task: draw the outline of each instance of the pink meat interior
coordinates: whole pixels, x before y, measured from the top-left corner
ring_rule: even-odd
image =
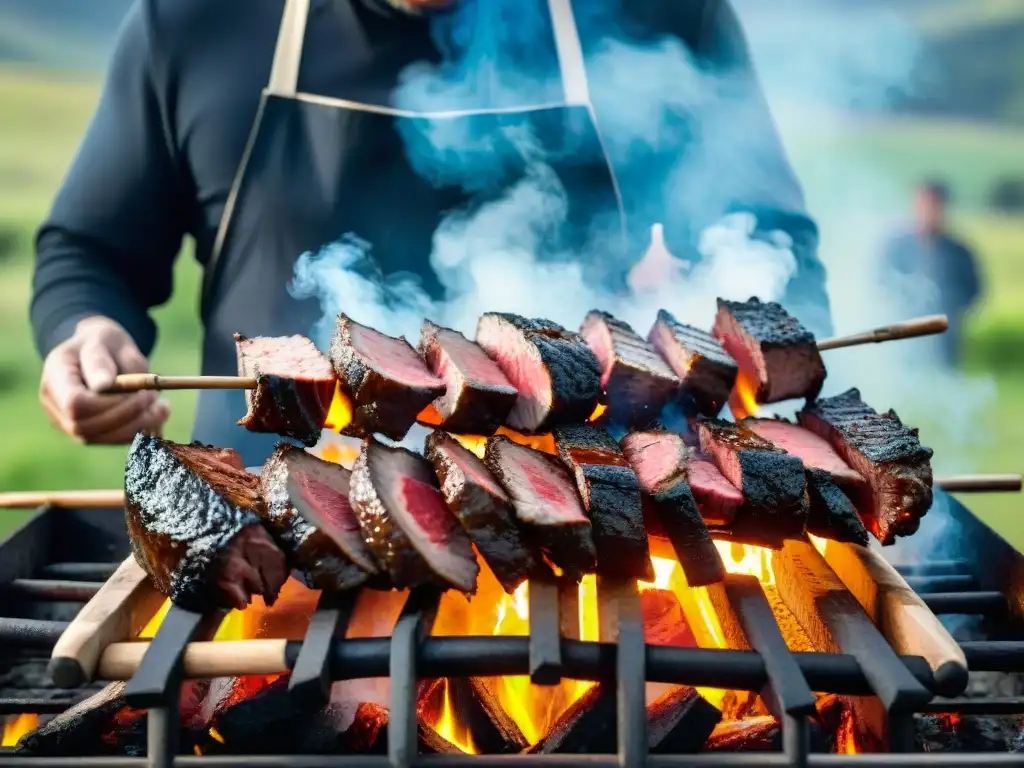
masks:
[[[551,408],[553,395],[550,375],[537,350],[522,333],[502,318],[486,315],[479,320],[476,342],[496,363],[518,393],[516,403],[508,418],[508,426],[527,431],[533,431],[543,422]]]
[[[719,310],[713,329],[713,334],[720,342],[725,350],[730,354],[737,364],[740,376],[757,383],[759,392],[767,386],[767,370],[761,348],[739,325],[732,316],[724,308]]]
[[[846,463],[825,439],[798,425],[778,420],[758,419],[751,419],[744,422],[745,426],[789,453],[801,459],[806,467],[820,469],[827,472],[838,480],[856,484],[864,484],[864,477]]]
[[[349,532],[358,532],[361,528],[346,495],[334,487],[313,477],[308,472],[293,471],[291,475],[294,481],[293,492],[297,491],[300,495],[300,500],[308,506],[318,510],[321,517],[317,522],[322,526],[331,528],[336,531]]]
[[[297,335],[283,337],[256,337],[238,342],[239,360],[239,376],[254,376],[258,373],[273,375],[294,379],[320,379],[333,381],[335,376],[331,363],[308,338]]]
[[[742,489],[742,470],[736,450],[733,446],[726,445],[713,437],[710,430],[701,425],[699,432],[701,449],[710,456],[725,478],[738,489]]]
[[[367,360],[372,362],[373,367],[385,377],[412,387],[427,388],[438,388],[442,386],[442,381],[431,373],[423,360],[405,340],[392,337],[353,322],[350,326],[353,347]]]
[[[457,521],[445,504],[439,490],[433,485],[411,477],[403,477],[400,481],[400,491],[403,499],[415,516],[422,530],[433,543],[443,544],[447,542],[458,525]]]
[[[468,481],[482,488],[495,498],[507,500],[507,496],[482,461],[478,457],[451,438],[446,438],[439,449],[456,463],[466,477]]]
[[[638,477],[644,490],[650,493],[655,493],[657,488],[666,482],[673,479],[685,470],[686,448],[680,436],[669,432],[640,432],[629,434],[623,442],[623,449],[631,466]]]
[[[728,481],[712,460],[706,455],[699,452],[691,451],[688,461],[688,473],[690,486],[705,521],[711,524],[729,524],[744,501],[740,490]]]
[[[441,330],[438,335],[438,340],[442,347],[449,365],[459,369],[467,381],[490,388],[500,388],[513,393],[514,388],[497,364],[476,344],[457,332],[449,330]]]
[[[601,384],[602,388],[606,386],[611,375],[615,360],[615,354],[612,335],[608,326],[600,317],[588,315],[581,328],[580,332],[587,344],[597,357],[601,370]]]
[[[541,525],[555,525],[584,523],[588,522],[582,503],[566,470],[555,464],[543,454],[526,447],[503,441],[497,445],[498,457],[503,471],[506,488],[513,501],[517,517],[525,523]]]

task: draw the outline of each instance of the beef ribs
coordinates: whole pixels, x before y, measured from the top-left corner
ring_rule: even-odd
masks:
[[[671,314],[665,310],[660,310],[648,337],[651,344],[663,357],[682,381],[681,394],[691,402],[697,413],[708,416],[717,416],[727,401],[737,378],[737,364],[716,339],[705,331],[681,323]]]
[[[486,313],[479,319],[476,341],[497,364],[518,392],[517,400],[507,420],[508,426],[523,432],[544,432],[556,425],[585,421],[593,414],[601,394],[601,369],[597,358],[582,337],[546,319],[529,319],[509,313]]]
[[[140,433],[136,436],[128,454],[125,471],[125,520],[134,555],[159,590],[176,604],[191,611],[205,612],[220,608],[245,608],[253,595],[260,595],[272,605],[287,576],[286,558],[260,522],[266,508],[261,493],[259,478],[241,469],[241,459],[236,453],[198,444],[184,445]]]
[[[742,421],[742,424],[770,442],[801,459],[807,469],[819,469],[829,474],[841,488],[852,489],[863,486],[866,482],[863,476],[847,464],[824,438],[799,425],[780,419],[749,418]]]
[[[653,581],[654,574],[643,516],[641,489],[638,478],[617,443],[605,429],[592,424],[556,426],[553,434],[559,457],[575,478],[577,488],[589,515],[597,557],[597,573],[604,577]]]
[[[672,545],[690,586],[703,586],[720,581],[725,578],[724,566],[696,502],[689,483],[689,450],[680,437],[665,430],[628,433],[620,443],[627,459],[638,477],[649,516],[657,521]]]
[[[440,418],[439,426],[450,432],[484,435],[491,435],[503,424],[516,402],[517,392],[495,362],[476,344],[457,331],[425,321],[421,329],[420,350],[433,374],[444,382],[445,392],[432,403]]]
[[[281,443],[263,466],[261,481],[267,505],[267,525],[308,587],[319,590],[340,591],[360,585],[379,570],[363,540],[360,526],[348,500],[350,472],[339,465],[324,461],[291,444]]]
[[[731,527],[736,540],[779,548],[784,539],[798,537],[803,534],[808,511],[808,499],[803,463],[796,457],[789,454],[742,426],[718,420],[700,419],[697,424],[700,447],[711,456],[724,476],[743,493],[744,502]]]
[[[518,521],[538,545],[551,563],[573,578],[595,571],[596,553],[591,523],[568,473],[557,458],[514,442],[502,435],[487,440],[484,462],[510,499]]]
[[[800,424],[827,440],[843,459],[867,480],[867,488],[854,496],[854,502],[870,532],[884,544],[892,544],[897,536],[906,536],[915,532],[932,502],[932,450],[921,445],[917,429],[906,427],[892,410],[881,415],[862,401],[859,390],[852,388],[844,393],[809,404],[797,415]]]
[[[807,531],[819,537],[867,546],[869,539],[867,530],[851,500],[839,487],[828,472],[820,469],[807,468],[806,475],[810,506],[807,521]]]
[[[741,377],[754,386],[754,397],[758,403],[772,403],[798,397],[815,398],[821,390],[826,374],[825,367],[813,335],[777,302],[762,302],[755,297],[746,302],[718,301],[718,311],[712,332],[738,364]]]
[[[511,594],[524,580],[537,573],[542,564],[539,556],[516,523],[516,517],[508,497],[481,460],[450,436],[442,432],[432,432],[426,440],[426,456],[432,463],[440,484],[441,492],[449,508],[458,518],[482,557],[506,592]]]
[[[615,423],[628,427],[648,424],[658,417],[663,408],[677,396],[682,382],[652,345],[635,332],[631,326],[604,312],[593,310],[586,317],[581,327],[581,334],[597,357],[601,367],[601,384],[604,390],[608,418]]]
[[[296,439],[310,447],[319,440],[336,388],[336,377],[330,362],[309,339],[302,336],[248,338],[236,332],[235,338],[239,376],[256,378],[256,389],[245,392],[248,413],[237,423],[253,432],[278,434]]]
[[[338,378],[341,391],[349,399],[352,411],[351,422],[340,431],[344,434],[363,438],[377,432],[395,440],[402,439],[416,420],[418,414],[445,391],[445,383],[431,372],[424,361],[404,338],[394,338],[360,324],[340,313],[330,349],[330,358]]]

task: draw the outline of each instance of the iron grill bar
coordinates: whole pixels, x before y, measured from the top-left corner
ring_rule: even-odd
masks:
[[[441,598],[441,592],[435,587],[421,587],[413,590],[407,599],[393,630],[390,646],[390,704],[387,751],[388,761],[393,768],[409,768],[417,757],[417,690],[419,645],[432,630]]]
[[[537,576],[530,580],[528,596],[529,606],[529,673],[532,683],[539,685],[555,685],[560,681],[562,673],[559,592],[558,585],[552,575]]]
[[[289,681],[289,688],[293,695],[306,702],[317,702],[326,704],[329,700],[331,682],[330,673],[330,660],[331,644],[336,636],[344,637],[358,599],[358,592],[351,591],[342,593],[322,593],[305,635]]]

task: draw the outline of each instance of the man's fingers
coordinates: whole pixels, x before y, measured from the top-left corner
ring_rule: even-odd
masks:
[[[73,421],[75,435],[88,440],[92,436],[100,435],[136,424],[154,405],[159,394],[152,391],[143,391],[114,398],[110,398],[112,404],[105,410],[95,415],[82,419],[77,419]]]
[[[115,351],[114,356],[120,373],[144,373],[149,371],[148,362],[133,342],[125,342]]]
[[[88,388],[94,392],[99,392],[107,389],[113,385],[115,378],[118,373],[118,363],[109,349],[99,340],[89,339],[82,346],[79,361],[83,380]]]
[[[95,444],[125,444],[130,443],[138,432],[161,435],[163,426],[169,417],[170,413],[170,405],[166,400],[158,399],[153,402],[148,409],[129,422],[123,422],[102,433],[92,432],[81,437],[85,442]]]

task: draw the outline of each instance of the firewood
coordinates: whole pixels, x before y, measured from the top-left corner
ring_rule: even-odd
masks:
[[[645,640],[650,645],[685,647],[696,647],[697,643],[677,596],[669,590],[657,589],[646,589],[640,592],[640,600],[643,617]]]
[[[103,738],[116,714],[125,707],[124,693],[125,683],[119,681],[110,684],[92,696],[53,718],[40,727],[24,736],[17,746],[17,754],[21,756],[44,757],[69,757],[87,754],[109,754],[104,747]]]
[[[723,721],[713,731],[704,746],[703,751],[707,752],[776,751],[781,747],[781,730],[777,721],[772,716],[761,716],[735,720]]]
[[[487,680],[480,678],[451,678],[431,681],[429,688],[422,692],[418,700],[418,711],[423,721],[435,723],[440,719],[446,686],[456,721],[466,727],[473,743],[481,754],[500,754],[517,753],[529,746],[528,742],[517,724],[505,711]]]
[[[689,686],[681,686],[656,700],[647,709],[649,749],[652,754],[689,754],[698,752],[721,720],[721,713]]]
[[[374,703],[363,703],[358,706],[352,723],[338,738],[340,752],[352,754],[386,755],[387,751],[389,713],[386,708]],[[417,724],[417,742],[419,754],[463,754],[460,749],[443,738],[420,718]]]

